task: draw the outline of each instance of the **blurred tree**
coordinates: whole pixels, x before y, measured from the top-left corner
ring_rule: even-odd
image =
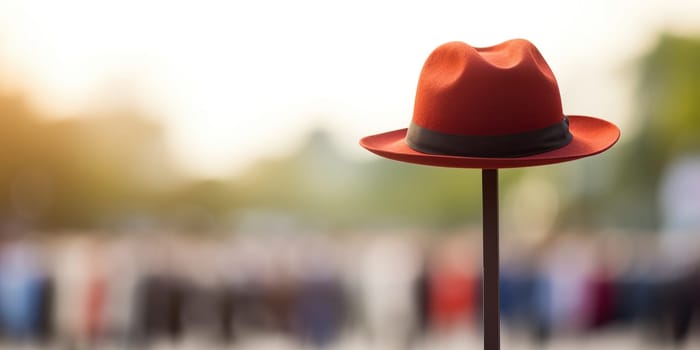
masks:
[[[295,154],[287,158],[261,162],[240,179],[242,205],[290,212],[314,224],[352,226],[372,224],[410,227],[453,227],[475,222],[480,218],[481,199],[480,171],[419,166],[381,159],[370,162],[354,162],[345,157],[333,144],[332,139],[326,131],[314,130],[306,142]],[[502,182],[506,187],[521,175],[519,170],[508,170],[502,177]]]
[[[623,134],[624,142],[609,156],[606,164],[610,169],[610,180],[604,190],[591,195],[584,195],[568,209],[570,213],[576,212],[587,218],[588,225],[604,224],[647,230],[657,230],[660,224],[658,190],[661,178],[671,161],[683,155],[700,154],[700,39],[680,37],[666,34],[661,36],[656,46],[639,61],[639,82],[635,112],[636,122],[640,123],[639,133],[632,135]]]
[[[49,136],[45,141],[47,148],[42,154],[45,164],[49,164],[56,183],[54,194],[55,204],[48,219],[48,224],[63,225],[93,226],[120,220],[128,220],[129,216],[148,214],[160,193],[173,187],[177,181],[177,172],[169,161],[160,127],[137,116],[111,115],[69,120],[47,125],[46,129]]]
[[[345,157],[335,147],[329,134],[321,130],[313,131],[304,145],[289,157],[261,161],[241,176],[225,180],[192,180],[180,175],[168,156],[161,127],[131,110],[54,122],[44,120],[19,96],[0,96],[0,220],[20,222],[47,228],[94,227],[119,224],[140,217],[161,218],[180,227],[198,230],[215,228],[241,211],[276,211],[299,218],[313,225],[354,227],[366,224],[385,224],[416,227],[448,227],[478,222],[480,215],[480,171],[426,167],[385,160],[354,162]],[[505,170],[501,172],[502,192],[506,192],[528,172],[553,182],[564,199],[559,224],[589,227],[613,225],[651,230],[659,227],[657,188],[666,166],[678,156],[700,153],[700,40],[663,35],[654,49],[640,61],[637,115],[641,127],[636,135],[627,135],[615,150],[595,158],[546,168]]]
[[[42,118],[20,97],[0,96],[0,217],[6,222],[14,222],[40,227],[55,228],[94,227],[126,220],[131,216],[148,213],[163,193],[172,189],[180,179],[176,170],[169,160],[160,127],[137,116],[127,115],[96,116],[89,118],[79,118],[56,122],[49,122]]]
[[[164,218],[172,224],[176,229],[188,231],[210,231],[224,229],[230,224],[237,209],[239,198],[236,183],[210,179],[194,180],[183,183],[161,199],[159,207],[159,216]]]

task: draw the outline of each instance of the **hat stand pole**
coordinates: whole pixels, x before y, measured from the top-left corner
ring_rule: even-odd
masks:
[[[482,169],[482,189],[483,243],[483,324],[484,350],[498,350],[500,346],[500,320],[499,291],[499,237],[498,214],[498,169]]]

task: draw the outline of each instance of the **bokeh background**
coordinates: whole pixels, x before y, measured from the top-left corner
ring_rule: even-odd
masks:
[[[0,349],[480,349],[480,171],[422,167],[379,159],[356,145],[360,137],[409,125],[416,83],[423,61],[436,46],[453,39],[484,47],[521,36],[536,44],[558,78],[565,113],[597,116],[617,123],[623,132],[619,145],[599,156],[560,165],[500,171],[503,347],[515,349],[647,349],[700,347],[700,2],[691,0],[349,2],[309,1],[8,1],[0,2]]]

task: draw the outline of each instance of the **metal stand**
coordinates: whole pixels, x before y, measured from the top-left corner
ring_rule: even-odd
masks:
[[[499,290],[499,242],[498,209],[498,169],[482,169],[482,204],[483,226],[483,318],[484,350],[500,350],[500,319]]]

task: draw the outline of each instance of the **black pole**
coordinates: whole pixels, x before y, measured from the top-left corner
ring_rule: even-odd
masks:
[[[499,237],[498,214],[498,169],[482,169],[482,205],[483,227],[483,316],[484,350],[500,350],[500,317],[499,294]]]

